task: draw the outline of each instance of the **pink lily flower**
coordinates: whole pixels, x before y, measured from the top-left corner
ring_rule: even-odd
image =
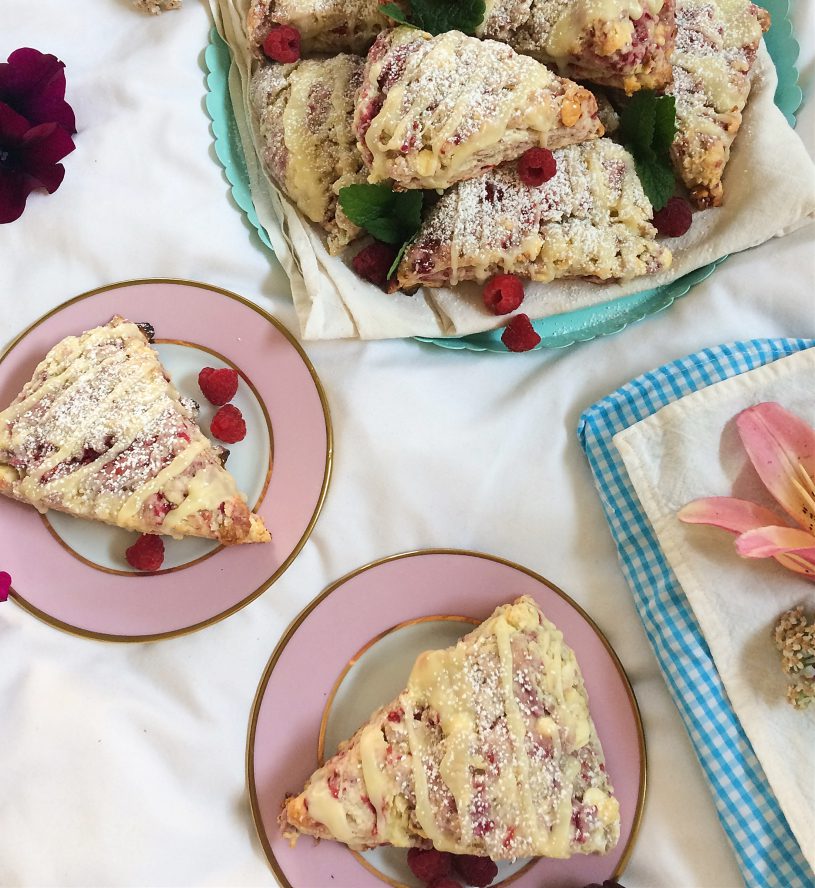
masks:
[[[774,558],[785,567],[815,582],[815,429],[777,403],[765,402],[744,410],[736,419],[738,433],[750,459],[764,485],[797,526],[787,522],[777,513],[752,502],[732,497],[713,497],[694,500],[679,511],[678,518],[684,522],[716,526],[736,535],[736,552],[746,558]]]

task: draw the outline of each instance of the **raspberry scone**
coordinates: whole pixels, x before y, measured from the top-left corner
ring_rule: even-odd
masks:
[[[379,32],[393,24],[392,20],[379,12],[380,0],[252,0],[247,19],[247,30],[251,50],[258,57],[262,56],[262,45],[272,28],[282,25],[296,28],[300,33],[302,50],[306,53],[333,53],[344,51],[363,53],[368,49]]]
[[[722,178],[750,91],[750,73],[762,35],[770,26],[769,13],[747,0],[676,0],[677,36],[673,57],[673,85],[666,91],[676,97],[677,132],[671,151],[675,168],[699,208],[721,205],[724,195]]]
[[[339,190],[347,185],[365,181],[366,175],[352,129],[353,99],[360,82],[364,60],[355,56],[343,54],[328,59],[302,60],[292,64],[269,64],[259,67],[251,81],[250,96],[261,144],[261,159],[268,174],[306,217],[327,231],[329,251],[334,255],[360,234],[360,230],[346,217],[338,203]]]
[[[603,132],[593,95],[588,90],[549,71],[545,66],[493,40],[479,40],[453,30],[435,37],[416,29],[402,27],[381,33],[368,54],[354,117],[354,129],[372,183],[392,179],[397,188],[444,189],[459,181],[477,176],[503,161],[515,159],[532,146],[555,148],[599,137]]]
[[[603,753],[589,710],[583,679],[573,652],[530,597],[497,608],[494,614],[451,648],[423,653],[416,662],[404,692],[380,710],[309,779],[301,795],[286,799],[280,820],[285,834],[294,843],[300,834],[341,841],[357,851],[388,843],[400,847],[433,847],[441,851],[501,859],[535,856],[566,858],[574,854],[605,853],[617,845],[620,829],[619,805],[606,772]]]
[[[655,240],[657,232],[651,223],[652,210],[635,170],[633,159],[624,148],[606,138],[554,151],[557,168],[555,175],[541,186],[525,185],[514,163],[503,165],[478,178],[463,182],[444,194],[429,214],[413,243],[409,246],[397,272],[398,285],[405,290],[420,285],[435,287],[455,284],[467,280],[483,281],[500,271],[543,282],[576,277],[598,281],[625,280],[670,267],[671,252]]]
[[[221,460],[222,451],[205,438],[195,420],[196,404],[179,396],[140,327],[117,316],[106,325],[64,339],[51,349],[12,404],[0,414],[0,493],[36,507],[41,513],[53,509],[141,533],[210,538],[225,544],[267,541],[271,538],[260,517],[251,512]]]
[[[507,42],[519,52],[530,55],[557,68],[561,74],[599,84],[620,88],[630,93],[643,88],[658,89],[665,87],[671,80],[670,56],[674,37],[674,0],[567,0],[487,0],[485,18],[477,33],[482,36]]]

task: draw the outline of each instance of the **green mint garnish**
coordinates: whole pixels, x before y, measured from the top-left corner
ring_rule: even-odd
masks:
[[[359,227],[364,229],[376,239],[389,244],[401,246],[388,274],[388,279],[393,275],[407,248],[420,228],[424,194],[420,189],[401,192],[393,191],[388,183],[377,184],[357,184],[344,187],[339,191],[339,202],[346,216]]]
[[[641,90],[633,96],[621,114],[620,137],[634,158],[636,169],[644,190],[655,211],[664,207],[674,192],[675,180],[669,154],[669,150],[676,133],[675,100],[673,96],[657,96],[653,91]]]
[[[486,13],[486,0],[410,0],[410,15],[406,16],[402,9],[394,3],[388,3],[379,8],[381,12],[398,22],[415,26],[435,35],[455,30],[472,35],[483,21]]]
[[[386,243],[400,245],[414,236],[420,227],[423,198],[423,191],[414,190],[401,192],[393,191],[389,185],[384,184],[357,184],[344,187],[339,192],[339,202],[344,212],[349,219],[377,239]]]
[[[402,9],[394,3],[387,3],[379,7],[379,12],[399,23],[412,26]]]
[[[404,242],[400,248],[387,274],[387,279],[390,280],[395,273],[405,254],[413,238]]]

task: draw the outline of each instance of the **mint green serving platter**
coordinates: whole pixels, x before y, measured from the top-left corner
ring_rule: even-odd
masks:
[[[604,303],[534,321],[533,325],[542,339],[536,349],[556,349],[619,332],[631,324],[664,310],[711,274],[727,257],[727,255],[668,284]],[[258,218],[251,196],[246,165],[228,91],[230,56],[228,47],[213,28],[204,59],[208,71],[206,107],[211,119],[215,151],[231,187],[232,196],[267,248],[273,250],[268,235]],[[797,61],[799,49],[789,16],[790,0],[763,0],[761,5],[771,13],[772,25],[765,37],[766,44],[777,70],[779,80],[774,101],[793,127],[803,96],[798,83]],[[468,336],[436,338],[414,337],[420,341],[449,349],[508,353],[500,338],[502,328]]]

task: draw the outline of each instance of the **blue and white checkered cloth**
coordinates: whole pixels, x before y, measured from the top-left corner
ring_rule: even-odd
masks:
[[[672,695],[681,714],[714,795],[718,815],[731,842],[747,885],[773,888],[813,888],[815,877],[793,836],[748,739],[731,706],[701,630],[684,593],[663,554],[653,530],[630,483],[624,464],[612,442],[613,435],[691,392],[814,346],[815,340],[775,339],[743,342],[711,348],[646,373],[590,407],[582,415],[577,433],[587,455],[627,581],[633,592],[635,604]]]

